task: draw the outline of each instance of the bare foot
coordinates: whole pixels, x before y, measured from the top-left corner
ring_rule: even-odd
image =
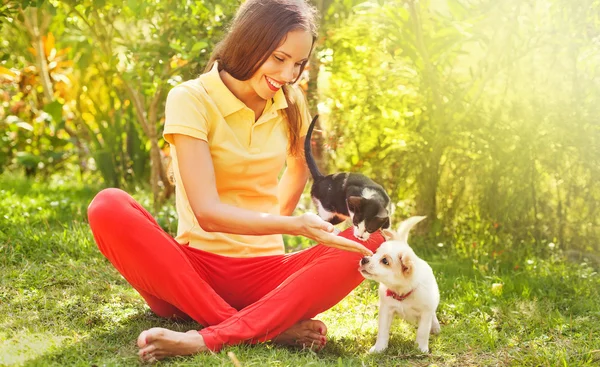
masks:
[[[322,349],[326,343],[327,326],[321,321],[317,320],[302,320],[273,339],[273,342],[280,345],[295,346],[307,347],[318,350]]]
[[[151,363],[166,357],[182,355],[189,355],[201,352],[208,351],[202,336],[195,330],[191,330],[187,332],[178,332],[162,328],[152,328],[142,332],[137,339],[137,344],[140,349],[138,354],[143,361]]]

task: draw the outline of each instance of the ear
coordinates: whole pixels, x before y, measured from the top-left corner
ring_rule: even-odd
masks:
[[[390,227],[390,222],[389,217],[387,218],[385,218],[385,220],[382,225],[382,226],[380,227],[385,229]]]
[[[385,239],[388,240],[393,240],[397,235],[394,231],[387,229],[382,229],[382,233]]]
[[[380,223],[380,228],[389,228],[390,226],[390,222],[387,210],[385,209],[381,209],[383,210],[380,210],[376,217],[381,224]]]
[[[359,196],[350,196],[349,198],[348,196],[347,202],[349,209],[355,212],[360,208],[363,198]]]
[[[399,227],[397,233],[397,239],[403,242],[407,242],[408,238],[409,232],[415,225],[427,217],[423,216],[413,216],[402,222]]]
[[[412,275],[414,267],[414,264],[410,256],[401,254],[400,253],[399,258],[401,264],[402,272],[405,277],[408,277]]]

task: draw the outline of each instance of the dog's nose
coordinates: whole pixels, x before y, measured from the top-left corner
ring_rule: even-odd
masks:
[[[361,265],[364,265],[368,263],[369,261],[370,260],[366,257],[363,257],[361,260]]]

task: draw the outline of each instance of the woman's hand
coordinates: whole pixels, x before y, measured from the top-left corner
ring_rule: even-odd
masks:
[[[302,225],[301,235],[316,241],[323,245],[349,251],[362,253],[363,255],[370,256],[373,254],[368,248],[356,242],[334,234],[334,226],[313,213],[306,213],[298,217],[301,221]]]

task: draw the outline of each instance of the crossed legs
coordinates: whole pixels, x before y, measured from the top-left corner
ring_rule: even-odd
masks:
[[[357,269],[359,254],[318,245],[297,253],[253,258],[231,258],[209,253],[178,244],[171,236],[164,232],[148,212],[125,192],[117,189],[106,189],[98,194],[88,209],[89,222],[99,249],[132,286],[138,291],[157,315],[164,317],[191,318],[206,327],[198,332],[178,333],[164,329],[151,329],[143,332],[138,339],[139,351],[158,359],[169,355],[194,353],[206,350],[216,351],[227,345],[242,343],[253,343],[271,340],[285,344],[324,344],[325,324],[311,318],[335,305],[363,280]],[[365,245],[375,251],[384,238],[374,234]],[[352,239],[351,230],[340,234]]]

